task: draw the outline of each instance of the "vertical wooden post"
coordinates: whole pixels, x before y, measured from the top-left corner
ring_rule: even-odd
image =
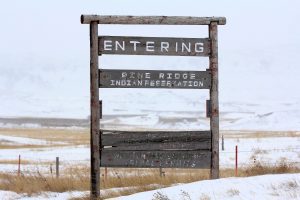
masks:
[[[18,161],[18,177],[20,174],[20,170],[21,160],[21,156],[19,154]]]
[[[235,176],[239,175],[238,174],[238,147],[236,144],[235,153]]]
[[[56,178],[60,177],[59,176],[59,157],[56,157]]]
[[[222,151],[224,151],[224,135],[222,133]]]
[[[105,173],[104,175],[105,183],[107,182],[108,171],[106,166],[105,168]]]
[[[212,138],[212,143],[211,166],[211,179],[215,179],[219,178],[219,112],[218,89],[218,43],[217,34],[218,36],[217,27],[217,22],[211,22],[209,26],[209,37],[211,41],[211,53],[209,59],[210,62],[209,67],[211,71],[211,87],[210,92],[211,108],[210,123]]]
[[[100,157],[99,130],[100,124],[99,101],[99,85],[98,62],[98,22],[93,20],[90,24],[90,92],[91,96],[90,105],[91,109],[90,134],[90,140],[91,162],[91,199],[98,199],[100,196]]]
[[[50,171],[52,177],[53,171],[52,166],[52,162],[50,165]]]

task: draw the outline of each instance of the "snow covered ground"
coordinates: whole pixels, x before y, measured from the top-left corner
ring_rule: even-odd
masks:
[[[300,199],[300,174],[282,174],[278,175],[267,175],[243,178],[226,178],[215,180],[208,180],[179,185],[156,190],[134,194],[117,198],[112,198],[115,200],[198,200],[221,199],[227,200],[237,199],[241,200],[258,199],[271,200],[294,199]],[[19,194],[8,191],[0,191],[0,199],[7,200],[15,199],[30,200],[37,200],[49,199],[60,200],[84,196],[90,193],[87,191],[71,191],[62,193],[46,192],[29,197],[25,194]],[[118,188],[108,190],[119,190]]]
[[[135,194],[114,199],[118,200],[179,200],[193,200],[224,199],[222,200],[231,199],[262,199],[266,200],[285,199],[300,199],[300,174],[283,174],[281,175],[267,175],[243,178],[227,178],[215,180],[208,180],[191,183],[145,192]]]

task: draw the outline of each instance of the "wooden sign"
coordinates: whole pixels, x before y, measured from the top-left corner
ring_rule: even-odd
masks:
[[[154,88],[193,89],[209,89],[211,85],[211,72],[207,71],[175,71],[153,70],[121,70],[101,69],[99,72],[100,76],[100,80],[99,87],[102,88]]]
[[[142,55],[161,55],[170,56],[174,55],[179,56],[209,56],[210,52],[210,42],[208,38],[168,38],[146,37],[141,37],[107,36],[100,36],[99,39],[99,55],[104,54]]]
[[[157,168],[161,167],[168,168],[209,168],[211,163],[211,151],[186,151],[180,150],[182,151],[176,150],[177,151],[172,150],[166,151],[123,151],[108,149],[104,148],[101,152],[101,157],[100,166],[105,167],[132,167],[145,168],[143,167],[152,168]]]
[[[210,176],[214,179],[219,178],[219,121],[218,76],[218,25],[225,25],[226,17],[156,16],[115,16],[81,15],[81,23],[90,25],[90,68],[91,116],[90,120],[91,152],[91,200],[100,198],[100,166],[107,167],[144,167],[155,168],[159,167],[178,168],[210,168]],[[100,119],[102,115],[102,103],[99,99],[99,88],[170,88],[193,89],[209,89],[210,98],[207,102],[207,115],[210,119],[210,131],[165,132],[153,132],[145,131],[141,132],[107,131],[100,130]],[[151,55],[174,56],[204,56],[209,57],[209,71],[175,71],[153,70],[123,70],[99,69],[99,56],[103,54],[128,55]],[[110,36],[98,36],[98,24],[175,25],[208,25],[209,38],[181,38]]]
[[[113,131],[101,130],[101,146],[115,150],[147,150],[151,151],[156,150],[211,150],[211,131]]]
[[[101,151],[101,162],[100,166],[107,167],[153,167],[151,168],[160,167],[165,167],[172,168],[176,167],[185,168],[206,168],[210,166],[211,160],[211,131],[142,131],[117,131],[101,130],[101,145],[103,148]]]

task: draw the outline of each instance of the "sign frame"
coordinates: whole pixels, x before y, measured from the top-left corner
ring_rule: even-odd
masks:
[[[218,25],[226,25],[226,17],[194,17],[186,16],[188,17],[176,16],[127,16],[93,15],[81,15],[81,24],[89,24],[90,28],[90,85],[91,99],[90,103],[91,107],[91,130],[90,128],[91,141],[91,199],[96,199],[100,197],[100,165],[102,145],[102,133],[100,130],[100,110],[102,113],[102,107],[100,107],[99,98],[99,78],[100,78],[98,58],[99,54],[99,47],[98,24],[115,24],[148,25],[208,25],[210,48],[209,54],[204,56],[209,56],[209,72],[211,72],[210,98],[208,106],[210,110],[209,116],[210,120],[211,145],[210,156],[210,174],[212,179],[219,178],[219,111],[218,88]],[[190,57],[195,55],[186,55]]]

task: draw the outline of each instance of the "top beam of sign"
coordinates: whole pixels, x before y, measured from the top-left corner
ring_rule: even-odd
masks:
[[[89,24],[93,21],[99,22],[97,23],[100,24],[130,24],[151,25],[208,25],[212,22],[217,22],[218,25],[225,25],[226,23],[226,18],[224,17],[194,17],[188,16],[190,17],[184,16],[121,16],[117,15],[113,16],[101,15],[81,15],[81,23],[84,24]]]

